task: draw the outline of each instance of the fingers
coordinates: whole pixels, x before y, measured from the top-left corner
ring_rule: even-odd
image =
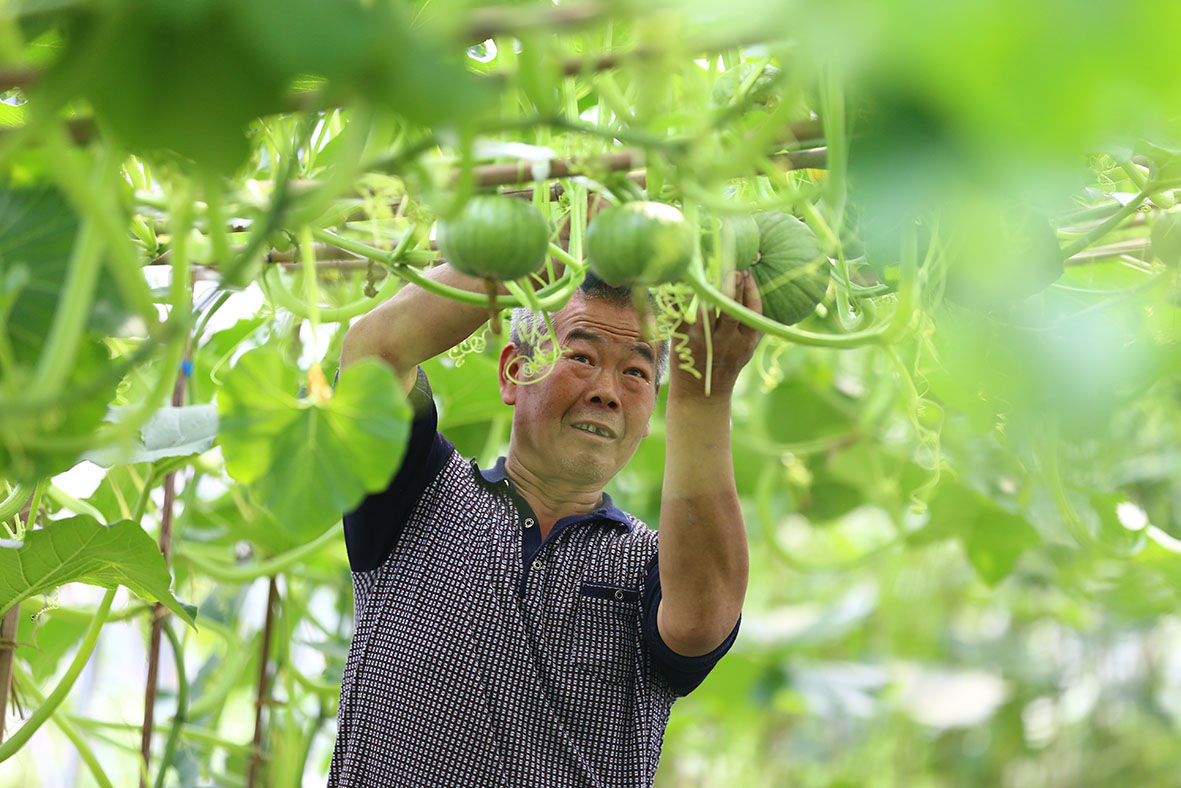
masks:
[[[739,331],[748,335],[761,333],[756,329],[748,326],[737,318],[713,306],[702,303],[698,306],[697,319],[691,324],[682,323],[680,328],[695,336],[703,333],[707,324],[712,336],[722,338],[726,335]],[[755,278],[750,270],[730,272],[724,276],[720,284],[720,291],[730,299],[756,313],[762,314],[762,304]]]
[[[732,300],[758,314],[762,314],[762,304],[756,281],[750,269],[740,272],[734,272],[726,277],[723,283],[723,290]],[[730,327],[751,332],[758,333],[756,329],[751,328],[737,318],[720,311],[713,324],[718,328]]]
[[[749,269],[744,272],[745,276],[742,295],[740,302],[749,309],[761,315],[762,313],[762,303],[757,284],[752,272]],[[743,324],[743,327],[755,333],[760,333],[755,329]]]

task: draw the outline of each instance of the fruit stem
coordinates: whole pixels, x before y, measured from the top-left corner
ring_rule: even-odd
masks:
[[[492,335],[500,336],[501,332],[501,328],[497,303],[497,298],[499,286],[496,280],[488,278],[484,280],[485,289],[488,296],[489,314],[489,324]]]
[[[839,335],[818,333],[787,327],[768,317],[755,312],[727,297],[707,282],[698,267],[691,267],[685,279],[702,298],[745,324],[766,334],[806,346],[838,348],[852,348],[881,342],[888,325],[879,324],[867,329]]]

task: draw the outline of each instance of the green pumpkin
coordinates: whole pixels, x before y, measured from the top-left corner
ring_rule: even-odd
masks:
[[[528,275],[544,262],[549,240],[549,232],[545,219],[528,201],[503,195],[479,195],[469,199],[457,216],[439,221],[437,239],[442,256],[456,269],[471,276],[497,280],[513,280]]]
[[[652,285],[679,280],[687,270],[692,258],[695,240],[693,233],[680,211],[671,205],[647,201],[636,201],[610,207],[596,215],[587,230],[586,247],[590,270],[603,281],[616,286]]]
[[[748,214],[718,216],[718,234],[721,239],[724,264],[731,264],[735,270],[745,270],[755,263],[759,254],[759,230],[754,217]],[[702,249],[707,255],[713,252],[713,233],[711,223],[706,220],[702,236]]]
[[[744,62],[724,72],[715,83],[711,93],[711,103],[717,106],[725,106],[732,103],[740,85],[753,71],[758,65],[752,62]],[[764,65],[747,94],[749,104],[773,107],[776,100],[774,85],[779,69],[770,65]]]
[[[813,231],[794,216],[780,212],[761,212],[754,217],[759,233],[759,261],[751,267],[762,300],[763,314],[784,325],[794,324],[811,315],[826,293],[829,277],[829,264]]]

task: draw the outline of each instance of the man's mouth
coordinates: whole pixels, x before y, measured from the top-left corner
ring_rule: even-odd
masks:
[[[576,429],[595,435],[610,439],[615,437],[614,433],[608,428],[593,424],[587,423],[576,423],[571,426]]]

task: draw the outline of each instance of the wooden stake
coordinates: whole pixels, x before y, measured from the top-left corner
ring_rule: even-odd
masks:
[[[263,759],[262,745],[263,729],[263,708],[266,703],[269,690],[269,677],[268,673],[270,645],[278,603],[278,594],[276,576],[270,576],[267,606],[260,657],[260,665],[256,699],[254,736],[247,777],[246,788],[254,788],[259,769]]]

